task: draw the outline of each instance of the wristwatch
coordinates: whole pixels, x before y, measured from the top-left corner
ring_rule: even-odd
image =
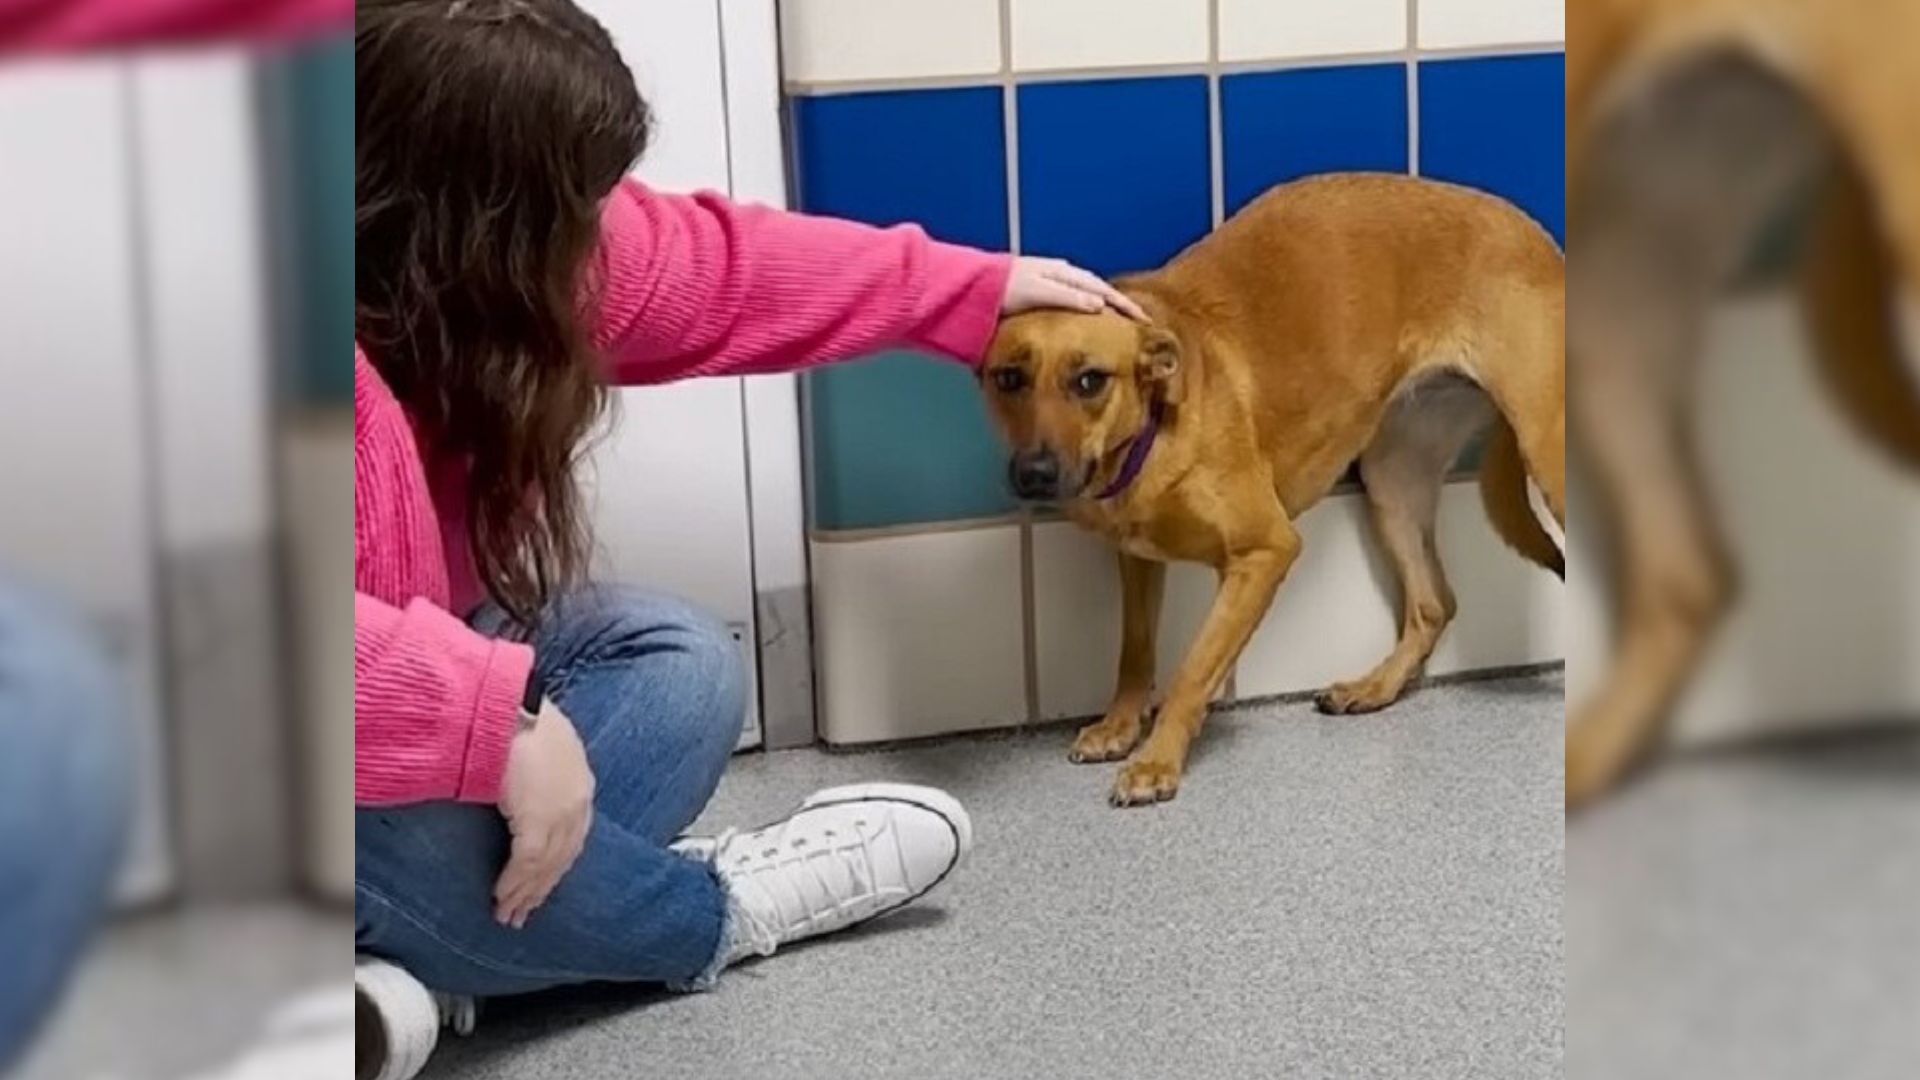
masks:
[[[519,707],[516,728],[516,735],[532,731],[537,724],[544,700],[543,687],[542,682],[537,672],[530,672],[526,689]]]

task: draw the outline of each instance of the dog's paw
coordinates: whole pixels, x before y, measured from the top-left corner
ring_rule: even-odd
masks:
[[[1397,691],[1379,685],[1370,680],[1358,680],[1353,682],[1337,683],[1316,694],[1314,703],[1317,710],[1328,715],[1347,715],[1373,712],[1392,704],[1399,696]]]
[[[1130,753],[1139,740],[1142,725],[1138,719],[1109,717],[1080,729],[1069,752],[1069,759],[1076,763],[1092,763],[1118,760]]]
[[[1641,725],[1635,725],[1602,705],[1588,706],[1568,727],[1564,753],[1564,792],[1567,812],[1572,812],[1613,791],[1644,756],[1650,738],[1641,733]]]
[[[1153,760],[1136,758],[1122,767],[1118,774],[1109,800],[1112,805],[1118,807],[1144,805],[1171,799],[1177,793],[1181,779],[1181,770],[1179,766]]]

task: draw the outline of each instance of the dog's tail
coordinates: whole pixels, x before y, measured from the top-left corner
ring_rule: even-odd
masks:
[[[1818,368],[1823,380],[1859,433],[1904,465],[1920,469],[1920,370],[1908,364],[1901,345],[1898,278],[1868,190],[1858,173],[1848,167],[1833,183],[1814,229],[1804,269],[1802,294]]]
[[[1504,418],[1496,418],[1490,431],[1480,467],[1479,478],[1483,504],[1495,531],[1522,556],[1565,579],[1564,555],[1535,515],[1528,496],[1528,478],[1514,431]]]

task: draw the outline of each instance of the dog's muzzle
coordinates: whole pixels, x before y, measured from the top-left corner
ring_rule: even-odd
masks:
[[[1008,473],[1010,486],[1020,499],[1032,501],[1053,501],[1059,498],[1061,491],[1061,471],[1059,458],[1051,449],[1016,452],[1010,460]]]

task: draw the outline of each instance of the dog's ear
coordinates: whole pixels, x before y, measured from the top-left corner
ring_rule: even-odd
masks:
[[[1183,395],[1184,379],[1182,350],[1178,339],[1170,332],[1162,327],[1150,325],[1143,328],[1138,371],[1143,382],[1161,401],[1170,406],[1178,406]]]

